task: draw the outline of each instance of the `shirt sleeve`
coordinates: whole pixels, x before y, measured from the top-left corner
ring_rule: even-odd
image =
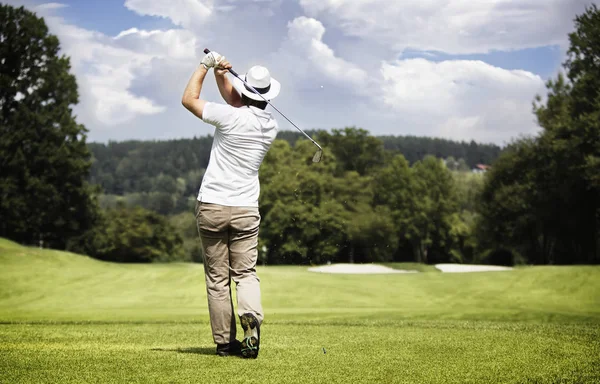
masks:
[[[218,129],[224,132],[229,131],[233,127],[234,127],[238,117],[238,112],[236,108],[229,105],[211,102],[207,102],[204,107],[202,114],[202,120],[205,122],[214,126]]]

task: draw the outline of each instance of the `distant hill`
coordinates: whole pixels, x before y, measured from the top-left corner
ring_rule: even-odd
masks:
[[[403,154],[406,159],[412,164],[428,155],[432,155],[437,157],[446,159],[452,156],[455,160],[464,159],[469,168],[473,168],[478,164],[491,164],[500,154],[502,150],[499,146],[491,144],[481,144],[474,141],[466,142],[461,142],[438,138],[421,137],[413,136],[377,136],[383,141],[385,149]]]

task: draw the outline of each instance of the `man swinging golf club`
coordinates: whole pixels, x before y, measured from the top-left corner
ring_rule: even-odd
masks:
[[[241,354],[244,358],[254,358],[258,356],[260,340],[260,326],[263,320],[259,279],[256,273],[258,234],[261,217],[258,209],[259,185],[258,170],[278,131],[278,124],[272,115],[264,110],[268,103],[246,85],[250,85],[268,101],[279,95],[280,85],[263,66],[253,66],[245,75],[246,84],[236,77],[231,83],[226,74],[233,67],[224,57],[215,52],[208,52],[189,81],[183,95],[182,104],[197,117],[216,127],[209,163],[197,199],[195,214],[204,254],[205,276],[211,327],[214,341],[217,345],[216,353],[221,356]],[[210,68],[214,68],[217,86],[226,104],[205,101],[200,96],[204,79]],[[230,278],[236,283],[237,295],[237,310],[244,333],[242,342],[236,341],[236,324],[230,287]]]

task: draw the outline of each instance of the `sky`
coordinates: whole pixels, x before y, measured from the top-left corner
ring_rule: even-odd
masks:
[[[532,109],[533,97],[546,94],[545,82],[559,73],[568,48],[568,35],[574,28],[573,20],[591,2],[580,0],[177,0],[66,0],[58,2],[31,0],[2,0],[13,5],[23,5],[45,19],[51,33],[59,37],[62,52],[69,57],[79,87],[80,101],[74,108],[77,120],[88,128],[88,141],[159,140],[205,136],[213,133],[214,128],[190,114],[181,104],[183,89],[208,48],[225,56],[240,75],[253,65],[264,65],[282,85],[281,93],[272,103],[302,129],[337,129],[351,126],[366,129],[373,135],[415,135],[504,145],[520,137],[534,135],[539,131]],[[221,102],[213,75],[208,74],[201,96],[210,101]],[[283,117],[277,119],[282,130],[295,130]]]

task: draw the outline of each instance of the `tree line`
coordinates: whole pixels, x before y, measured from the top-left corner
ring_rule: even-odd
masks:
[[[187,139],[156,141],[130,141],[87,144],[93,154],[89,182],[100,187],[103,193],[100,197],[100,203],[104,208],[113,207],[119,202],[123,202],[126,206],[140,206],[165,215],[177,214],[188,210],[193,203],[193,197],[197,192],[209,160],[212,143],[212,135]],[[382,142],[383,146],[377,146],[372,149],[377,152],[368,156],[383,156],[383,151],[390,155],[402,153],[410,164],[415,163],[429,154],[447,160],[447,164],[451,169],[469,170],[481,163],[490,165],[502,151],[497,145],[460,142],[424,137],[398,136],[383,136],[376,138],[377,143]],[[360,145],[349,136],[340,141],[338,137],[329,138],[327,131],[308,131],[311,136],[329,140],[337,158],[352,155],[354,145]],[[281,131],[277,138],[286,141],[292,146],[303,137],[299,132]],[[362,130],[353,127],[345,130],[348,134]],[[365,140],[364,135],[358,135],[355,140]],[[355,159],[355,161],[369,161],[373,159]]]
[[[286,131],[274,142],[260,170],[262,226],[259,237],[260,261],[271,264],[301,264],[334,262],[415,261],[429,263],[445,262],[511,264],[517,263],[550,264],[597,263],[600,259],[600,66],[600,13],[594,4],[576,18],[563,73],[547,83],[547,97],[534,100],[534,111],[542,131],[538,136],[513,140],[506,148],[411,137],[376,137],[357,127],[311,132],[325,149],[324,160],[317,164],[310,162],[314,149],[310,142]],[[59,40],[49,33],[43,20],[23,7],[0,5],[0,56],[0,146],[0,236],[22,243],[80,252],[109,262],[202,261],[192,208],[210,152],[211,137],[163,142],[86,143],[86,128],[76,122],[71,109],[78,99],[77,86],[67,56],[59,56]],[[491,170],[483,174],[468,172],[475,162],[491,163]]]

